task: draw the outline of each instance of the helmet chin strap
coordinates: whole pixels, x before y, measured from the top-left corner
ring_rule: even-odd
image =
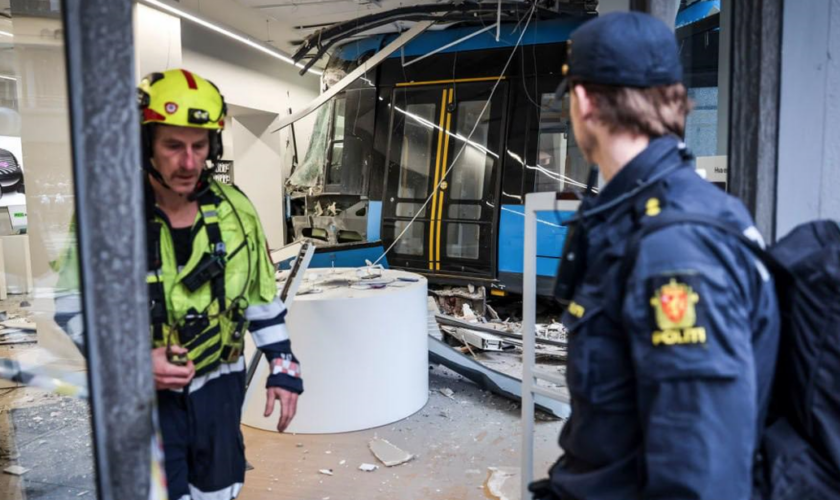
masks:
[[[210,188],[211,174],[211,169],[204,168],[202,171],[193,191],[187,196],[188,200],[192,202],[196,200]]]

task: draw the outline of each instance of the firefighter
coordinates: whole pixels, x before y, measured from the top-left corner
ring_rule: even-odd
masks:
[[[152,358],[170,499],[235,499],[243,485],[246,463],[239,425],[245,390],[244,334],[250,330],[257,347],[263,351],[272,367],[267,384],[266,417],[280,402],[279,433],[285,430],[295,415],[298,396],[303,390],[299,364],[292,351],[284,320],[287,311],[277,296],[274,268],[268,254],[265,236],[255,208],[239,189],[212,180],[213,165],[221,159],[226,106],[221,93],[211,82],[186,70],[178,69],[149,75],[141,81],[138,92],[142,124],[143,167],[146,175],[147,238]]]

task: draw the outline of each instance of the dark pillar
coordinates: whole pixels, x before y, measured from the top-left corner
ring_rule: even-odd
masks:
[[[74,169],[82,293],[95,443],[95,457],[100,499],[148,499],[153,428],[154,393],[150,359],[147,295],[145,280],[146,256],[139,151],[139,128],[135,90],[131,0],[63,0],[63,7]]]
[[[782,13],[783,0],[733,0],[730,116],[728,185],[731,193],[742,200],[753,214],[758,228],[767,241],[774,241],[777,166],[778,160],[779,115],[781,68]]]

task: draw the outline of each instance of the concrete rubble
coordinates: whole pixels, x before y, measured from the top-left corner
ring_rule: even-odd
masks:
[[[13,465],[3,470],[4,473],[17,476],[20,476],[29,472],[29,469],[17,465]]]
[[[388,467],[398,466],[411,460],[414,456],[394,445],[386,440],[377,438],[369,442],[369,447],[371,451],[381,463]]]
[[[453,400],[455,399],[454,396],[454,392],[449,388],[444,387],[440,389],[440,393],[449,398]]]
[[[489,467],[490,474],[485,485],[488,492],[493,498],[500,500],[520,500],[520,486],[521,482],[520,477],[520,468],[516,467]]]

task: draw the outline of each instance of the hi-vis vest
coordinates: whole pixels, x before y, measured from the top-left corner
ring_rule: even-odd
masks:
[[[194,363],[197,375],[205,374],[223,363],[236,362],[242,354],[247,323],[243,314],[247,306],[270,303],[276,296],[274,269],[267,254],[265,237],[254,207],[246,197],[235,188],[212,181],[210,187],[198,198],[199,210],[192,228],[192,252],[186,265],[179,271],[169,224],[162,212],[156,208],[148,224],[149,263],[148,278],[153,348],[179,344],[189,350],[188,356]],[[219,270],[218,266],[206,265],[212,258],[222,263],[221,274],[196,285],[195,275],[208,268]]]

